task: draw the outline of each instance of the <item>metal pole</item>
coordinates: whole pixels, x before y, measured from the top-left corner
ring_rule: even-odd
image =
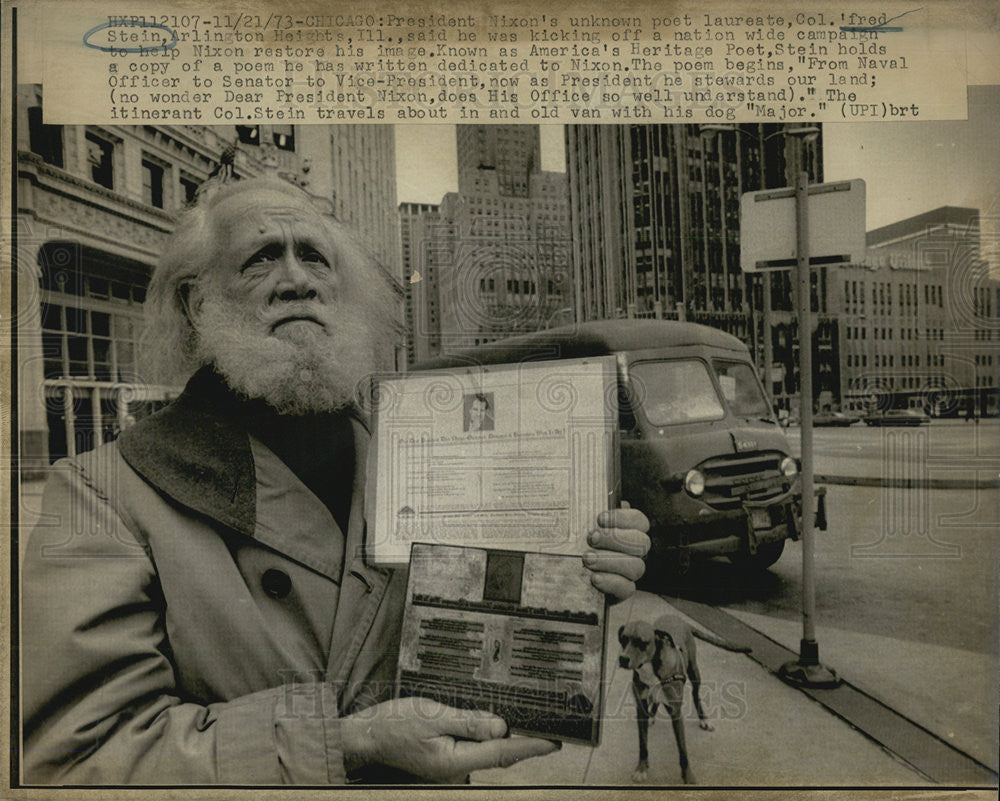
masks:
[[[796,214],[797,299],[798,303],[800,396],[802,521],[801,533],[803,560],[802,583],[803,631],[798,660],[781,666],[781,675],[790,682],[811,687],[834,687],[840,682],[835,672],[820,665],[819,650],[815,635],[815,550],[814,531],[815,509],[813,457],[813,411],[811,293],[809,241],[808,187],[809,180],[802,156],[803,143],[799,142],[796,149],[798,170],[795,186]]]
[[[66,434],[67,450],[67,455],[71,457],[76,457],[75,421],[74,400],[74,392],[71,386],[63,386],[63,399],[64,425]]]
[[[773,354],[771,300],[771,272],[765,272],[763,276],[763,343],[764,363],[765,385],[770,403],[774,406],[773,365]]]
[[[801,657],[805,662],[807,643],[815,644],[814,616],[815,612],[814,523],[813,415],[811,302],[809,252],[808,173],[801,168],[796,178],[796,233],[799,333],[801,456],[803,571],[802,585],[803,599],[803,635]]]

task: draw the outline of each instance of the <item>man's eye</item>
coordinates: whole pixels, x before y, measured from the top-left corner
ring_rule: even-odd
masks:
[[[277,259],[277,254],[270,249],[266,248],[257,252],[246,261],[243,266],[243,270],[256,266],[261,266],[269,264]]]
[[[330,266],[327,258],[316,250],[311,248],[307,248],[300,252],[299,257],[302,262],[322,265],[328,267]]]

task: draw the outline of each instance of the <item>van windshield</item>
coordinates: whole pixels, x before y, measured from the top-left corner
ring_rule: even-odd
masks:
[[[640,405],[651,424],[655,426],[723,418],[725,413],[712,381],[705,363],[697,359],[634,363],[630,368],[632,390],[636,405]]]

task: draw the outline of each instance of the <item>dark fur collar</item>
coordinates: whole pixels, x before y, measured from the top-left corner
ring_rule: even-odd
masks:
[[[118,440],[118,447],[125,461],[150,484],[179,503],[248,536],[253,536],[255,527],[256,493],[254,468],[248,433],[236,424],[230,411],[234,400],[219,377],[212,370],[202,369],[191,378],[181,396],[163,409],[122,432]]]
[[[247,536],[254,536],[256,525],[256,476],[249,435],[241,422],[244,406],[213,370],[204,367],[190,379],[183,393],[168,406],[122,432],[118,440],[118,447],[125,461],[151,485],[174,501]]]

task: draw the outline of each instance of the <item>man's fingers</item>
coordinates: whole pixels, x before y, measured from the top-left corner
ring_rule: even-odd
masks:
[[[604,528],[635,529],[644,532],[648,531],[650,527],[649,520],[641,510],[632,508],[617,508],[603,511],[598,516],[598,525]]]
[[[633,595],[635,591],[635,585],[632,581],[614,573],[598,572],[591,573],[591,582],[594,587],[606,595],[611,596],[619,601],[625,600]]]
[[[507,767],[529,758],[550,754],[559,749],[559,744],[548,740],[532,737],[512,737],[486,742],[459,742],[455,744],[454,755],[458,764],[465,766],[465,772],[498,767]]]
[[[643,529],[605,528],[592,530],[588,536],[588,543],[591,547],[618,552],[641,558],[648,552],[650,545],[650,539]]]
[[[507,731],[507,723],[498,716],[482,710],[463,710],[441,705],[438,709],[433,722],[438,733],[466,740],[482,741],[491,740],[504,737]]]
[[[584,555],[584,564],[590,571],[599,572],[614,573],[634,582],[640,578],[645,572],[645,564],[640,556],[630,556],[622,553],[611,551],[590,551]]]

